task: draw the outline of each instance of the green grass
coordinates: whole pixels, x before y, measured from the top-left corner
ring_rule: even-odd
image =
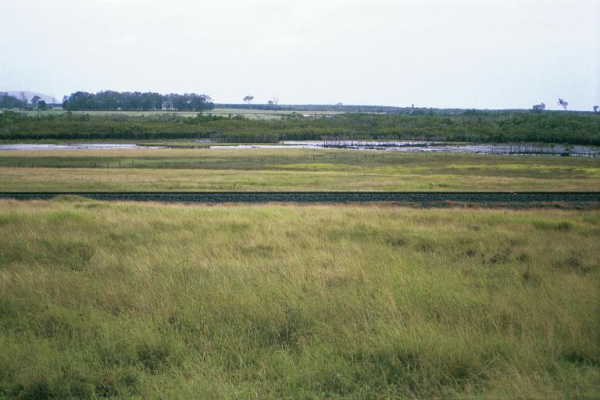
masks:
[[[65,198],[49,202],[0,201],[0,399],[94,398],[339,399],[454,398],[597,398],[600,394],[600,276],[599,255],[600,215],[597,211],[416,210],[390,207],[326,206],[195,206],[107,203]]]
[[[213,109],[202,114],[221,116],[241,116],[248,119],[261,119],[265,120],[272,119],[279,119],[298,114],[314,117],[323,117],[344,114],[344,112],[336,111],[301,111],[279,110],[269,110],[247,109],[217,108]]]
[[[147,117],[165,115],[173,115],[181,117],[195,117],[199,112],[187,111],[110,111],[94,111],[90,110],[88,111],[71,111],[71,115],[80,116],[80,115],[101,116],[117,116],[140,117]],[[59,116],[66,115],[69,111],[61,109],[50,109],[52,110],[36,111],[25,111],[24,114],[30,117],[36,117]]]
[[[265,120],[280,119],[297,113],[316,117],[343,114],[343,112],[335,111],[301,111],[303,112],[284,110],[270,110],[248,109],[220,108],[216,108],[211,110],[202,112],[199,114],[228,117],[231,116],[241,116],[248,119]],[[180,117],[196,117],[200,112],[183,111],[71,111],[72,115],[109,116],[148,117],[167,115],[174,115]],[[60,109],[54,109],[43,111],[28,111],[23,113],[30,117],[37,117],[58,116],[65,115],[67,111]]]
[[[600,160],[583,158],[503,156],[464,154],[438,154],[341,150],[271,149],[231,150],[181,149],[144,150],[17,151],[0,151],[0,186],[3,191],[276,191],[307,191],[314,190],[337,191],[410,191],[595,191],[600,190]]]

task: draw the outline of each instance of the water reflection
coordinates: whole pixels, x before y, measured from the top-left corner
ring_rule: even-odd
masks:
[[[444,142],[414,141],[390,141],[338,140],[325,140],[323,141],[284,141],[274,144],[211,145],[207,148],[218,150],[218,149],[332,149],[367,150],[413,152],[436,152],[520,155],[544,155],[577,156],[600,157],[600,146],[522,143],[518,144],[471,144]],[[132,143],[78,143],[76,144],[10,144],[0,145],[0,150],[28,151],[37,150],[41,151],[48,150],[105,150],[128,149],[157,149],[165,147],[157,146],[140,145]]]
[[[279,144],[248,144],[229,146],[217,145],[209,147],[213,149],[250,149],[254,148],[271,149],[297,148],[320,149],[334,148],[358,150],[400,151],[407,152],[439,152],[462,153],[497,154],[532,155],[588,156],[593,157],[600,157],[600,147],[595,146],[549,144],[534,144],[530,143],[510,144],[461,144],[446,142],[408,141],[377,141],[328,140],[324,141],[284,141]]]

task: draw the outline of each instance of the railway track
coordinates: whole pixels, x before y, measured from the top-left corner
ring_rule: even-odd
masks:
[[[175,202],[220,203],[251,203],[274,202],[319,203],[374,202],[419,203],[423,205],[448,202],[491,204],[496,203],[522,204],[537,203],[600,203],[600,192],[0,192],[0,199],[35,200],[46,200],[61,196],[77,196],[97,200]]]

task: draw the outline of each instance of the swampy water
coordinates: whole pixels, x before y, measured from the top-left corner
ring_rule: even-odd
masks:
[[[369,151],[433,152],[462,153],[497,154],[532,155],[582,156],[595,157],[600,157],[600,146],[520,143],[516,144],[490,144],[438,142],[422,141],[388,141],[340,140],[336,141],[324,140],[322,141],[286,141],[270,144],[210,145],[208,149],[288,149],[292,148],[311,149],[332,149],[332,148]],[[0,150],[29,150],[104,150],[127,149],[158,149],[162,146],[154,146],[140,145],[133,143],[118,144],[110,143],[78,143],[74,144],[10,144],[0,145]],[[197,141],[206,143],[206,139]]]
[[[209,147],[213,149],[241,149],[264,148],[272,149],[285,148],[300,148],[319,149],[334,148],[360,150],[369,150],[415,152],[438,152],[461,153],[500,154],[529,155],[548,155],[600,157],[600,147],[596,146],[524,143],[514,144],[471,144],[443,142],[413,141],[356,141],[345,140],[341,141],[284,141],[278,144],[246,144],[231,146],[217,145]]]

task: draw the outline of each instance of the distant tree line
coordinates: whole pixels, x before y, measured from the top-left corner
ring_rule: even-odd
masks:
[[[49,107],[47,103],[38,96],[34,96],[31,100],[30,104],[25,97],[20,99],[16,97],[12,94],[5,92],[0,92],[0,109],[8,109],[31,110],[47,110]]]
[[[90,111],[94,110],[111,111],[123,110],[124,111],[155,111],[159,110],[174,111],[203,111],[215,108],[209,96],[200,94],[170,94],[164,95],[152,92],[128,92],[106,91],[95,93],[91,93],[79,91],[65,97],[63,101],[63,109],[71,111]]]
[[[13,96],[12,96],[5,92],[0,92],[0,108],[5,109],[24,109],[28,106],[27,102],[19,99]]]
[[[342,137],[350,139],[403,139],[499,143],[516,142],[558,143],[600,145],[600,115],[592,113],[534,112],[501,112],[468,111],[458,115],[356,114],[341,114],[328,118],[307,118],[298,113],[281,120],[263,120],[245,119],[239,116],[221,117],[199,114],[195,117],[184,117],[171,113],[161,113],[145,116],[135,116],[119,114],[99,115],[72,113],[30,116],[24,113],[6,111],[0,114],[0,140],[73,139],[119,139],[126,140],[195,139],[208,138],[232,142],[272,142],[280,140],[318,140],[328,137]]]
[[[28,104],[26,99],[19,99],[12,95],[8,93],[4,92],[0,92],[0,108],[9,109],[19,109],[23,110],[29,108],[29,104]]]

